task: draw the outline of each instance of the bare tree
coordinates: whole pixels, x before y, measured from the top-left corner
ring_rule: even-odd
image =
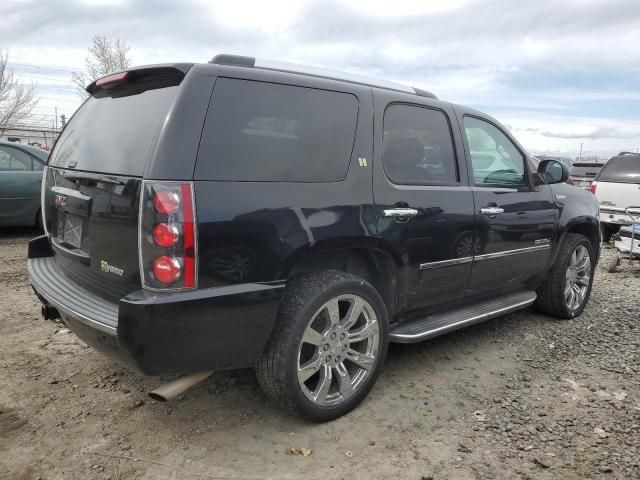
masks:
[[[27,117],[38,103],[36,96],[36,89],[37,85],[32,83],[26,84],[15,77],[13,70],[8,68],[8,52],[4,52],[0,49],[0,135],[10,126],[14,125]]]
[[[117,38],[112,41],[108,40],[104,35],[97,35],[93,37],[92,45],[88,48],[89,54],[85,59],[85,72],[72,72],[72,80],[78,88],[78,92],[84,99],[88,94],[84,89],[91,82],[108,74],[123,70],[129,67],[131,63],[128,53],[130,49],[125,42]]]

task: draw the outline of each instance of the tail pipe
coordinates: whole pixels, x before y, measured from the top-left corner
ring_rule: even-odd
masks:
[[[185,391],[203,381],[212,375],[212,370],[207,372],[201,372],[183,376],[161,386],[148,394],[153,399],[162,402],[166,402],[175,398],[185,392]]]

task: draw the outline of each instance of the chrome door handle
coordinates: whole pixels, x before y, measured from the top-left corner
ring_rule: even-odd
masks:
[[[412,208],[403,208],[394,208],[382,210],[385,217],[400,218],[409,218],[417,216],[419,210]]]
[[[492,217],[502,213],[504,213],[504,209],[500,207],[484,207],[480,209],[480,214],[483,215]]]

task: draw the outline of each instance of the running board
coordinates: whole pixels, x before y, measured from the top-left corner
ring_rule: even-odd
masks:
[[[438,314],[431,315],[425,318],[405,321],[392,328],[390,335],[390,341],[400,343],[414,343],[434,337],[458,329],[524,308],[532,304],[536,298],[536,293],[532,291],[521,291],[493,299],[485,302]]]

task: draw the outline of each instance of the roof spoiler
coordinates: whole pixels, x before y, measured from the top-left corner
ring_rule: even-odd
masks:
[[[85,87],[85,89],[90,95],[101,89],[111,88],[124,83],[133,82],[141,78],[180,73],[183,77],[194,64],[181,63],[176,64],[162,64],[141,66],[116,72],[110,74],[95,80]]]

